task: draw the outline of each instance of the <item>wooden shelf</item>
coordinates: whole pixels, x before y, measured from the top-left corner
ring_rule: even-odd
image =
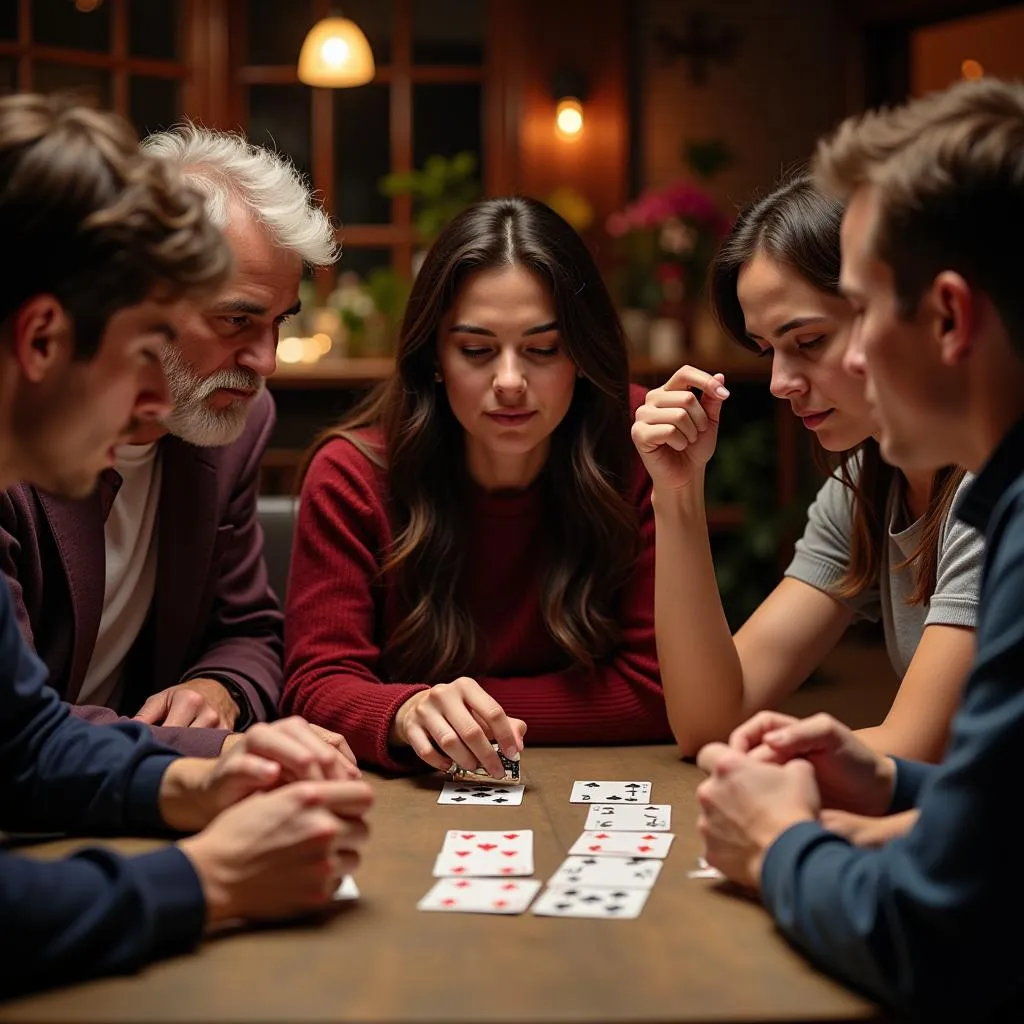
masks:
[[[271,389],[324,389],[367,388],[387,378],[394,369],[393,357],[364,357],[360,358],[327,358],[316,364],[280,364],[268,382]],[[768,380],[770,367],[754,357],[745,358],[730,354],[728,362],[714,364],[714,372],[723,372],[728,380]],[[630,368],[633,378],[653,383],[668,378],[677,367],[655,363],[649,359],[639,357],[631,360]]]

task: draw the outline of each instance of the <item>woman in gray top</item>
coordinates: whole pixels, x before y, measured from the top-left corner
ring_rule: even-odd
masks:
[[[684,755],[693,755],[706,742],[722,739],[758,710],[774,706],[802,683],[857,615],[883,619],[889,657],[903,682],[885,722],[861,733],[877,749],[905,757],[937,761],[944,749],[949,725],[972,657],[982,556],[982,537],[949,514],[966,480],[961,469],[903,473],[881,461],[863,380],[843,367],[846,340],[858,321],[855,308],[839,291],[841,203],[816,191],[808,178],[797,178],[743,211],[718,255],[712,274],[712,299],[719,322],[736,341],[772,359],[771,392],[786,400],[827,451],[841,453],[838,466],[810,508],[808,524],[786,576],[735,635],[730,633],[717,591],[705,515],[704,470],[714,451],[721,408],[728,395],[723,376],[684,366],[638,410],[632,436],[654,482],[656,530],[655,622],[660,664],[670,723]]]

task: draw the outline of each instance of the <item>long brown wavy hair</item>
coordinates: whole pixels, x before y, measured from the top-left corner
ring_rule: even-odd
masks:
[[[547,285],[553,299],[562,344],[579,371],[569,411],[552,435],[549,455],[539,480],[546,508],[546,571],[542,586],[542,613],[549,632],[575,664],[588,668],[607,657],[619,639],[614,596],[632,570],[638,550],[639,524],[634,506],[624,494],[634,456],[629,434],[631,417],[627,347],[614,306],[587,246],[569,224],[544,204],[525,197],[482,200],[452,220],[431,248],[415,280],[400,329],[394,373],[349,416],[317,438],[299,470],[303,474],[317,449],[332,438],[345,438],[385,469],[394,540],[381,557],[381,575],[393,574],[404,617],[382,644],[384,663],[392,679],[446,679],[480,670],[487,660],[460,586],[465,570],[465,494],[469,485],[463,429],[450,409],[444,386],[435,379],[440,325],[468,275],[487,269],[518,265],[531,271]],[[369,445],[366,428],[380,428],[384,448]]]
[[[830,295],[839,295],[840,231],[844,203],[818,189],[809,175],[800,175],[743,209],[718,252],[710,273],[710,292],[714,314],[728,335],[744,347],[759,351],[746,332],[745,318],[736,292],[742,267],[760,252],[791,267],[815,288]],[[906,480],[901,473],[882,459],[877,442],[870,437],[854,448],[840,454],[837,466],[828,462],[820,448],[815,450],[816,459],[828,473],[835,473],[853,495],[850,561],[835,593],[840,598],[850,598],[878,583],[883,550],[887,540],[889,499],[895,479],[902,499]],[[916,582],[907,603],[920,605],[929,601],[936,585],[941,534],[965,470],[950,466],[936,471],[919,544],[910,557],[893,568],[913,567]]]

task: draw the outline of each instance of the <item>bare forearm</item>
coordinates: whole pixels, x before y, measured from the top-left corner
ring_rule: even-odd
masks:
[[[856,730],[856,735],[871,748],[882,754],[929,763],[936,763],[941,760],[945,743],[938,743],[924,730],[909,733],[884,722],[879,725]]]
[[[692,757],[705,742],[724,738],[743,716],[743,670],[720,599],[712,561],[702,485],[689,488],[685,492],[654,499],[656,533],[655,580],[655,623],[659,659],[669,721],[683,755]]]

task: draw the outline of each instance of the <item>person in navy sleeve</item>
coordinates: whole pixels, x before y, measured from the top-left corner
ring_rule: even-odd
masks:
[[[728,743],[705,746],[698,761],[710,776],[698,789],[707,860],[735,882],[755,888],[784,933],[818,964],[885,1003],[924,1019],[1020,1018],[1024,994],[1015,935],[1024,909],[1024,890],[1017,883],[1024,827],[1018,808],[1024,733],[1024,294],[1020,280],[1019,240],[1024,229],[1024,86],[985,78],[844,123],[818,150],[814,168],[819,184],[848,199],[842,230],[841,288],[855,306],[858,322],[847,356],[849,369],[865,375],[885,460],[909,470],[959,463],[978,475],[956,512],[983,533],[986,541],[976,653],[942,764],[929,765],[878,755],[826,714],[801,720],[765,711],[734,731]],[[858,848],[818,823],[822,807],[876,816],[912,807],[920,814],[910,833],[877,849]]]
[[[157,957],[190,948],[210,925],[226,920],[280,918],[329,905],[341,876],[356,867],[367,832],[363,817],[372,800],[340,737],[329,738],[296,719],[256,725],[217,760],[186,758],[156,744],[143,724],[95,726],[74,718],[46,681],[46,670],[21,636],[7,583],[0,583],[0,828],[6,832],[197,833],[149,854],[126,859],[104,849],[86,849],[63,861],[43,862],[0,852],[0,996],[106,973],[130,971]],[[205,294],[225,283],[233,265],[226,243],[204,213],[202,196],[185,185],[170,164],[139,152],[135,135],[123,120],[55,97],[16,95],[0,99],[0,233],[9,255],[0,284],[0,488],[22,480],[63,498],[89,494],[122,439],[171,408],[160,359],[161,346],[175,335],[179,300]]]

